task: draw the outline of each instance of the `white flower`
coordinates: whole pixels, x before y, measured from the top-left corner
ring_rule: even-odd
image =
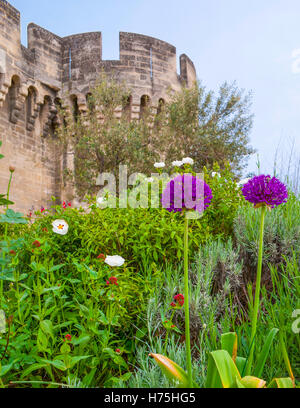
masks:
[[[172,164],[173,166],[180,167],[183,165],[183,161],[173,161]]]
[[[107,200],[107,198],[102,196],[99,196],[97,199],[97,204],[100,206],[106,202]]]
[[[205,328],[206,330],[207,326],[204,322],[203,327],[204,330]]]
[[[52,224],[53,228],[52,231],[60,235],[66,235],[68,231],[69,226],[65,220],[55,220]]]
[[[212,177],[218,176],[219,177],[220,177],[220,173],[216,172],[212,172]]]
[[[148,183],[152,183],[154,180],[154,178],[152,177],[148,178],[146,178],[146,180]]]
[[[125,260],[125,259],[118,255],[113,255],[115,256],[107,256],[104,262],[110,266],[115,267],[122,266],[124,264]]]
[[[192,158],[186,157],[187,158],[183,158],[182,161],[183,164],[188,164],[192,165],[194,164],[194,160]]]
[[[237,184],[238,186],[242,186],[247,183],[250,179],[251,178],[247,178],[240,180]]]
[[[159,169],[160,168],[164,168],[165,167],[165,163],[163,162],[158,162],[160,163],[156,163],[155,162],[154,167]]]

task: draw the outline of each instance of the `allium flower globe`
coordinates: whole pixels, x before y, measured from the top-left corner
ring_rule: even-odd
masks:
[[[275,177],[271,177],[270,175],[260,175],[252,178],[244,185],[242,189],[242,193],[247,201],[253,203],[256,208],[260,207],[264,205],[270,208],[274,208],[274,207],[286,202],[288,197],[288,192],[286,186]]]
[[[212,199],[212,193],[210,187],[202,180],[190,174],[184,174],[176,177],[168,183],[162,194],[161,200],[163,208],[170,212],[181,212],[185,209],[191,210],[195,210],[201,213],[209,206]]]

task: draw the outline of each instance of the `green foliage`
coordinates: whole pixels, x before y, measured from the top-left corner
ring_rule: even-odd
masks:
[[[300,202],[294,194],[290,192],[288,202],[281,205],[267,212],[265,217],[264,240],[263,265],[263,281],[269,280],[269,272],[268,263],[274,266],[279,265],[283,262],[283,257],[291,257],[294,250],[296,257],[300,252],[300,228],[299,224],[300,214]],[[258,244],[257,233],[259,226],[260,215],[259,211],[254,211],[252,206],[248,205],[239,208],[237,215],[234,222],[234,236],[236,241],[240,248],[240,252],[241,256],[244,260],[245,269],[244,273],[246,280],[253,278],[256,270],[256,266],[258,250]]]
[[[109,382],[115,376],[129,371],[128,363],[133,360],[135,327],[138,323],[144,307],[144,296],[149,296],[150,288],[146,281],[130,267],[112,269],[99,260],[97,266],[87,265],[68,253],[62,264],[58,264],[50,257],[49,246],[51,240],[45,237],[38,248],[33,249],[31,238],[22,245],[14,255],[10,255],[10,264],[13,268],[13,279],[5,279],[6,285],[6,296],[2,299],[1,306],[7,316],[12,317],[12,327],[4,337],[0,338],[0,354],[4,349],[10,331],[8,354],[4,352],[0,376],[3,383],[16,380],[54,381],[54,379],[65,382],[68,376],[80,378],[85,386],[100,386]],[[118,286],[107,285],[106,280],[112,275],[118,278]],[[72,340],[67,343],[64,338],[67,333],[72,335]],[[58,240],[65,237],[55,236],[53,240]]]
[[[6,214],[0,214],[0,223],[17,224],[27,224],[28,221],[25,219],[22,213],[16,212],[11,209],[7,209],[5,213]]]
[[[235,84],[230,85],[226,83],[220,87],[219,95],[215,97],[211,91],[207,92],[201,84],[196,84],[190,88],[185,88],[174,94],[169,94],[169,100],[159,106],[158,113],[154,114],[151,106],[142,107],[139,119],[131,120],[128,113],[131,109],[130,100],[130,90],[126,86],[113,78],[109,79],[103,74],[96,85],[90,91],[88,111],[83,116],[74,111],[72,116],[62,109],[61,113],[63,126],[56,128],[57,140],[60,145],[59,151],[63,154],[69,149],[75,152],[75,167],[74,172],[67,168],[65,176],[74,182],[77,190],[77,194],[81,199],[86,194],[95,194],[97,190],[96,181],[99,174],[104,172],[114,174],[118,179],[119,165],[127,165],[128,175],[135,172],[152,173],[153,163],[163,157],[170,163],[174,160],[179,160],[185,155],[195,158],[195,170],[200,171],[204,166],[211,168],[217,160],[224,169],[228,161],[236,174],[241,172],[244,160],[254,151],[248,146],[248,135],[252,125],[252,117],[249,113],[250,105],[250,96],[239,90]],[[168,165],[167,170],[172,169]],[[119,111],[117,116],[115,110]]]
[[[226,337],[226,341],[222,341],[221,346],[225,346],[227,349],[220,349],[210,352],[209,354],[206,379],[206,388],[264,388],[267,382],[254,376],[247,376],[243,377],[239,371],[235,363],[236,355],[236,348],[227,342],[228,338],[233,337],[235,341],[236,335],[235,333],[224,333],[221,338]],[[176,382],[178,387],[186,387],[188,382],[187,374],[180,366],[171,360],[159,354],[152,354],[152,355],[166,376],[172,379]],[[269,386],[272,387],[274,383],[279,388],[295,388],[294,377],[289,377],[287,378],[277,378],[272,381]],[[263,359],[259,359],[259,364],[263,366],[270,348],[272,340],[275,337],[274,336],[268,337],[268,346],[262,350]],[[198,387],[195,383],[194,387]]]
[[[235,83],[231,84],[225,83],[221,86],[216,97],[212,91],[206,91],[204,86],[199,83],[188,89],[184,89],[174,95],[170,95],[170,100],[166,105],[161,115],[160,122],[159,134],[163,141],[163,152],[168,161],[177,160],[181,157],[183,148],[185,156],[189,156],[195,158],[195,167],[198,172],[204,166],[211,168],[217,160],[223,168],[228,161],[237,174],[244,166],[244,159],[254,152],[248,145],[249,140],[248,135],[252,125],[252,117],[249,113],[251,102],[251,95],[244,95],[244,90],[239,90]]]

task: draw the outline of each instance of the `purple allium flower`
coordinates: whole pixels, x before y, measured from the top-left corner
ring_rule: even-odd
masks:
[[[271,178],[271,175],[260,175],[252,178],[244,185],[242,189],[242,193],[247,201],[253,203],[255,207],[259,207],[265,205],[272,208],[286,202],[288,197],[288,192],[286,186],[275,177]]]
[[[212,193],[210,187],[202,180],[190,174],[184,174],[176,177],[168,183],[162,194],[161,200],[163,208],[170,212],[181,212],[185,208],[189,210],[195,210],[201,213],[209,206],[212,199]]]

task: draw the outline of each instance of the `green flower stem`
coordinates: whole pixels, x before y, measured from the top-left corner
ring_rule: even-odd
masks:
[[[255,294],[254,305],[252,315],[252,325],[250,345],[251,345],[247,366],[246,375],[250,375],[252,366],[254,352],[255,344],[255,338],[257,325],[260,296],[261,282],[262,267],[263,247],[264,226],[264,222],[266,210],[266,206],[262,206],[261,209],[260,233],[259,238],[259,248],[258,259],[257,270],[256,283]]]
[[[7,200],[9,200],[9,196],[11,184],[13,173],[14,172],[10,172],[10,176],[8,184],[7,193]],[[6,206],[7,210],[8,208],[8,203]]]
[[[3,279],[1,279],[0,284],[0,305],[2,308],[3,294]],[[11,183],[13,174],[13,172],[10,172],[10,176],[7,189],[7,200],[9,200],[9,196]],[[4,240],[6,242],[7,242],[8,226],[7,222],[5,225]],[[5,261],[5,252],[2,248],[3,254],[3,261]],[[2,278],[4,274],[4,264],[3,262],[2,271]],[[8,203],[6,206],[6,209],[8,209]]]
[[[164,354],[166,354],[166,352],[168,340],[170,329],[167,329],[165,340],[164,350]],[[169,323],[170,321],[172,325],[172,321],[175,313],[175,310],[173,310],[173,311],[170,318]]]
[[[185,218],[184,231],[184,294],[185,300],[184,298],[185,314],[185,327],[186,349],[186,361],[188,376],[188,387],[192,389],[192,369],[191,354],[190,335],[190,331],[189,308],[189,302],[188,271],[188,218]]]

